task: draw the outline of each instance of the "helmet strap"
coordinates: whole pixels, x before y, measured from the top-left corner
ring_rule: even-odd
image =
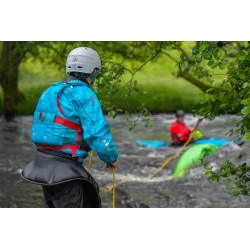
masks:
[[[93,71],[90,75],[91,79],[91,84],[89,84],[89,85],[91,88],[94,83],[96,78],[100,71],[100,70],[99,68],[96,72],[95,76],[93,75]]]
[[[95,80],[95,78],[93,74],[93,71],[90,75],[91,79],[91,83],[93,84]]]

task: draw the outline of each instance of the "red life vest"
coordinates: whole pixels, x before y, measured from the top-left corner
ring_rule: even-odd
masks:
[[[178,143],[187,141],[190,135],[190,132],[187,126],[184,121],[182,124],[177,121],[172,124],[170,129],[171,133],[172,141]]]

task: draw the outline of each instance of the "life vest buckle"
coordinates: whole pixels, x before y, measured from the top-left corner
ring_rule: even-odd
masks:
[[[77,148],[76,145],[72,144],[74,145],[71,145],[72,152],[72,156],[73,158],[77,157],[76,148]]]

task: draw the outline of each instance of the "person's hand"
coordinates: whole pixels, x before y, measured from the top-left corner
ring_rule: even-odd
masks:
[[[106,168],[110,169],[111,170],[116,169],[118,166],[118,160],[116,160],[116,161],[112,163],[108,163],[106,166]]]
[[[195,126],[191,128],[190,131],[192,132],[197,129],[197,126]]]

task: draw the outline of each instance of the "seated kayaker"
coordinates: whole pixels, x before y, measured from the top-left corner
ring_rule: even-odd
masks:
[[[194,129],[194,127],[190,129],[187,126],[184,121],[184,117],[185,113],[183,110],[178,110],[177,109],[176,114],[177,121],[175,122],[171,125],[170,129],[172,140],[173,141],[171,145],[174,146],[180,146],[184,144],[188,139],[190,135],[191,131],[192,133]]]

